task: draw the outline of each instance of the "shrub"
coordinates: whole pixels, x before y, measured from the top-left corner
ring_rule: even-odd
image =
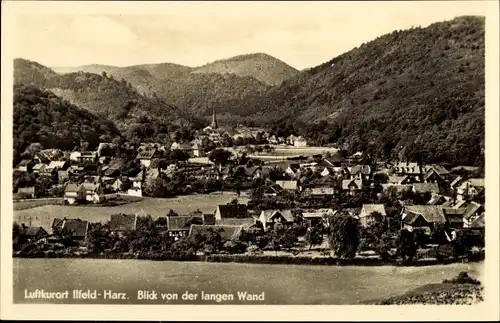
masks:
[[[254,256],[258,255],[262,255],[263,253],[263,252],[257,245],[253,245],[247,248],[247,253],[250,255]]]
[[[469,276],[467,272],[460,272],[457,276],[449,280],[446,279],[442,281],[443,283],[456,284],[471,284],[478,285],[482,284],[477,280]]]

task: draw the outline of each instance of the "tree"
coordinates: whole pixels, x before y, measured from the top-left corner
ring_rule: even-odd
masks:
[[[271,247],[276,253],[283,248],[286,249],[291,249],[297,241],[297,238],[292,228],[285,227],[284,225],[277,223],[269,233],[269,242]]]
[[[338,213],[330,218],[330,233],[329,238],[330,246],[336,257],[343,258],[353,258],[356,254],[359,243],[360,224],[358,220],[344,213]]]
[[[400,233],[397,242],[397,254],[405,261],[413,261],[414,257],[416,256],[418,247],[416,241],[414,233],[404,229],[400,231]]]
[[[173,216],[179,216],[179,214],[172,209],[171,208],[167,214],[168,217]]]
[[[312,246],[315,245],[320,245],[323,241],[323,226],[321,224],[308,228],[305,237],[306,241],[309,245],[309,250],[311,250]]]
[[[171,151],[169,155],[170,159],[173,163],[185,162],[189,159],[189,155],[185,152],[181,150],[177,149],[175,149]]]
[[[212,150],[208,156],[209,160],[218,165],[223,165],[223,166],[228,164],[232,154],[231,152],[220,148],[219,148]]]

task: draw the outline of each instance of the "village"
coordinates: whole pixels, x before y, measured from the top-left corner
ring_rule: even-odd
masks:
[[[187,214],[179,214],[173,210],[155,219],[141,210],[115,214],[101,220],[110,234],[123,240],[124,232],[134,232],[151,223],[173,243],[189,241],[197,246],[195,251],[214,253],[225,250],[231,253],[277,251],[296,253],[297,246],[307,244],[310,251],[313,246],[330,249],[335,242],[333,230],[349,230],[349,222],[340,228],[334,222],[347,217],[355,220],[361,243],[356,242],[355,249],[376,250],[388,257],[392,249],[399,250],[393,243],[402,231],[412,233],[417,247],[447,245],[456,240],[458,232],[466,232],[468,236],[484,236],[484,178],[473,177],[477,170],[472,167],[460,167],[449,170],[441,165],[402,161],[375,163],[360,152],[347,157],[341,150],[315,146],[317,152],[324,148],[325,154],[279,156],[271,154],[278,149],[305,152],[308,148],[306,139],[291,135],[286,138],[272,136],[265,129],[244,127],[229,130],[218,127],[215,112],[211,125],[202,129],[191,142],[174,141],[170,147],[157,143],[142,143],[135,149],[126,143],[101,143],[95,151],[64,151],[49,149],[35,152],[31,159],[24,159],[14,171],[15,202],[36,201],[72,206],[109,207],[135,199],[211,193],[225,190],[235,192],[237,197],[229,203],[213,205],[213,213],[193,209]],[[17,221],[16,252],[33,249],[34,244],[59,242],[66,237],[83,244],[95,230],[95,223],[63,214],[54,214],[50,221],[40,221],[37,216],[25,216]],[[379,251],[380,234],[389,235],[384,252]],[[247,204],[238,203],[241,195],[249,199]],[[208,243],[215,231],[215,247]],[[234,148],[223,144],[232,138]]]

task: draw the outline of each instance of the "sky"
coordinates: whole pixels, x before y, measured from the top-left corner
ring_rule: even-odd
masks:
[[[262,52],[273,56],[298,69],[316,66],[358,46],[394,30],[407,29],[413,26],[426,26],[432,23],[451,19],[463,15],[485,15],[485,7],[478,5],[478,1],[417,2],[235,2],[231,3],[199,2],[170,3],[166,2],[142,3],[86,3],[84,7],[68,3],[46,6],[33,2],[12,16],[14,35],[11,48],[14,56],[33,60],[50,67],[71,67],[89,64],[124,66],[139,64],[167,62],[190,66],[198,66],[217,60],[243,54]]]

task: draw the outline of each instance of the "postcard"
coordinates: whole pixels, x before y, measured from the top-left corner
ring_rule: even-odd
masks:
[[[499,3],[491,1],[293,2],[116,2],[6,1],[2,3],[2,237],[1,314],[4,319],[251,320],[467,320],[498,319],[499,287],[498,231]]]

